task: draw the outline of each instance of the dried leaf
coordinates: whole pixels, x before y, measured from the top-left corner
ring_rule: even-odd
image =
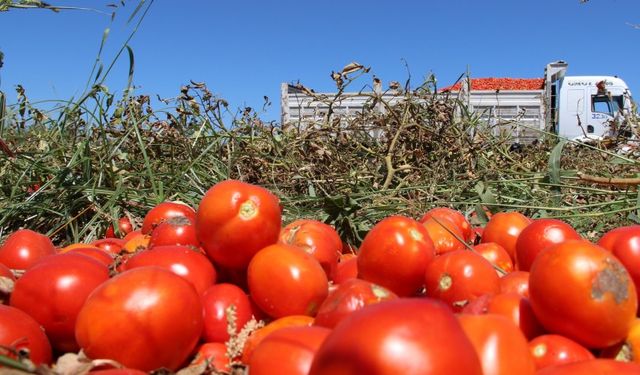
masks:
[[[357,71],[364,69],[364,66],[356,62],[351,62],[351,63],[345,66],[342,70],[342,74],[344,75],[356,72]]]
[[[70,353],[66,353],[60,357],[56,363],[53,368],[56,374],[63,375],[81,375],[88,374],[90,370],[94,367],[91,361],[82,354]]]
[[[15,283],[12,279],[8,278],[9,277],[0,276],[0,294],[12,294]]]

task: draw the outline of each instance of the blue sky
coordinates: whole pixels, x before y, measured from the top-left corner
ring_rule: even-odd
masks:
[[[137,93],[172,97],[178,94],[180,86],[192,80],[206,82],[212,91],[228,100],[233,108],[248,106],[261,109],[264,95],[270,97],[273,105],[262,117],[266,120],[278,120],[280,83],[298,81],[318,91],[331,91],[335,87],[328,74],[354,60],[366,65],[386,84],[395,80],[404,82],[408,76],[405,60],[415,84],[433,71],[442,87],[451,83],[468,68],[474,77],[541,77],[546,63],[561,59],[569,62],[569,75],[603,74],[621,76],[639,98],[640,92],[640,30],[628,24],[640,24],[640,0],[591,0],[585,5],[577,0],[537,0],[359,1],[256,1],[156,0],[130,44],[135,54],[135,83]],[[14,85],[22,83],[32,101],[47,99],[67,99],[81,94],[88,79],[105,29],[111,28],[102,60],[108,64],[133,28],[125,21],[139,2],[128,0],[124,8],[119,8],[113,23],[109,15],[84,11],[66,11],[58,13],[42,10],[16,10],[0,13],[0,50],[5,53],[4,66],[0,71],[0,89],[7,93],[9,102],[15,102]],[[128,59],[125,53],[106,81],[111,91],[121,93],[127,83]],[[117,1],[48,0],[55,5],[85,6],[111,13],[106,5]],[[369,83],[362,80],[354,89]]]

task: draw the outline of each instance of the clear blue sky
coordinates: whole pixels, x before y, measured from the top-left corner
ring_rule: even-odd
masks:
[[[354,60],[368,66],[386,84],[394,80],[405,82],[407,73],[403,60],[408,63],[413,82],[417,83],[431,72],[435,73],[441,86],[448,85],[469,67],[473,77],[541,77],[546,63],[561,59],[569,62],[569,75],[601,74],[621,76],[639,98],[640,94],[640,31],[628,24],[640,24],[640,0],[591,0],[585,5],[576,0],[537,0],[359,1],[260,1],[156,0],[130,44],[135,54],[135,84],[137,93],[172,97],[178,94],[180,86],[192,80],[206,82],[212,91],[227,99],[234,108],[248,106],[261,109],[264,94],[272,99],[273,106],[262,118],[269,120],[279,119],[280,82],[299,81],[317,91],[329,91],[335,88],[328,74]],[[109,15],[82,11],[11,10],[0,14],[0,49],[5,55],[4,68],[0,69],[1,87],[12,104],[16,99],[14,86],[22,83],[32,101],[43,99],[66,99],[80,94],[85,86],[104,31],[107,27],[111,29],[103,59],[109,63],[133,27],[125,21],[138,2],[130,0],[118,10],[113,24]],[[106,82],[110,90],[121,93],[127,82],[128,59],[125,53]],[[55,5],[85,6],[111,13],[106,5],[117,1],[48,0]]]

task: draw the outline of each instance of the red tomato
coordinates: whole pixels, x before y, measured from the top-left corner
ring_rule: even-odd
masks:
[[[337,289],[330,294],[321,305],[315,318],[314,324],[332,329],[340,321],[355,311],[359,310],[369,305],[392,299],[399,298],[396,294],[385,288],[363,280],[357,279],[350,279],[338,285]]]
[[[118,237],[122,237],[126,235],[134,230],[133,225],[130,220],[126,215],[118,219]],[[116,235],[113,224],[110,224],[105,233],[105,238],[115,238]]]
[[[631,277],[635,284],[638,297],[640,300],[640,225],[633,228],[635,229],[629,229],[623,232],[619,233],[611,249],[610,249],[615,257],[617,257],[629,272]]]
[[[110,277],[108,267],[98,261],[84,255],[71,253],[52,256],[43,259],[31,268],[20,278],[16,282],[10,300],[11,306],[18,308],[27,313],[42,325],[53,347],[62,352],[75,351],[79,349],[74,336],[74,329],[77,316],[84,302],[92,291]]]
[[[324,271],[315,258],[300,248],[283,244],[274,244],[263,249],[254,256],[248,267],[247,279],[251,297],[261,309],[271,317],[278,318],[283,316],[300,314],[313,316],[328,294],[328,280]]]
[[[114,369],[93,370],[89,372],[90,374],[99,375],[147,375],[147,373],[139,370],[134,369],[120,368],[112,368]]]
[[[637,298],[634,284],[624,266],[609,252],[587,241],[579,240],[571,240],[549,247],[541,252],[533,263],[530,273],[530,300],[534,311],[539,320],[548,331],[564,335],[589,348],[601,348],[610,346],[624,339],[635,317],[637,306]]]
[[[207,257],[202,254],[187,247],[181,246],[157,246],[152,249],[140,252],[130,258],[124,263],[123,270],[130,270],[136,268],[148,266],[158,266],[167,269],[180,276],[191,283],[199,294],[201,295],[212,285],[216,282],[216,270]]]
[[[555,244],[561,243],[567,240],[580,240],[581,236],[568,224],[560,220],[554,219],[538,219],[523,229],[517,239],[515,247],[516,251],[516,261],[518,269],[524,271],[529,271],[537,255],[545,248]]]
[[[9,279],[13,281],[15,281],[15,276],[9,267],[5,266],[4,264],[0,263],[0,277],[4,277]]]
[[[149,249],[157,246],[176,245],[187,246],[195,248],[200,248],[200,243],[196,235],[196,228],[194,223],[189,219],[185,217],[173,217],[157,225],[151,233],[148,245]]]
[[[313,326],[311,327],[294,327],[284,328],[274,332],[266,337],[254,350],[250,358],[248,363],[251,375],[269,375],[276,374],[299,375],[307,375],[316,352],[331,331],[329,328]]]
[[[470,241],[473,237],[473,231],[471,226],[469,222],[459,211],[449,208],[445,207],[437,207],[427,211],[419,221],[424,224],[428,220],[433,217],[439,218],[443,218],[449,220],[454,223],[461,230],[462,234],[462,238],[466,241]]]
[[[342,251],[342,242],[338,234],[334,228],[320,221],[303,219],[294,221],[286,226],[281,230],[278,242],[299,247],[315,257],[320,263],[328,277],[330,276],[337,265],[339,257]]]
[[[100,239],[92,242],[90,245],[97,247],[105,251],[110,254],[115,255],[119,254],[126,242],[122,239],[112,238],[106,238],[104,239]]]
[[[516,242],[519,235],[524,228],[530,224],[531,220],[520,213],[516,212],[500,212],[493,215],[483,230],[481,242],[482,243],[494,242],[502,246],[509,254],[512,260],[516,261]]]
[[[442,254],[450,251],[463,250],[466,248],[464,244],[461,240],[464,240],[464,235],[461,229],[458,228],[455,223],[446,217],[432,217],[423,222],[423,223],[433,243],[436,255]]]
[[[357,263],[357,256],[353,254],[344,253],[340,258],[340,260],[337,265],[333,272],[331,279],[334,284],[339,284],[351,279],[357,278],[358,274]]]
[[[525,271],[514,271],[510,273],[501,277],[499,281],[500,291],[502,293],[514,292],[524,297],[529,298],[529,272]]]
[[[481,256],[467,250],[460,250],[443,254],[433,259],[427,266],[425,274],[425,282],[427,295],[445,302],[456,311],[460,311],[465,304],[486,293],[497,293],[499,288],[499,277],[491,264]]]
[[[235,328],[235,333],[239,332],[252,317],[252,309],[250,300],[244,291],[235,285],[226,283],[212,285],[203,293],[202,298],[204,313],[204,326],[202,338],[207,342],[219,342],[223,343],[229,340],[230,336],[228,332],[228,317],[230,313],[228,309],[234,305]]]
[[[38,322],[29,315],[21,310],[17,308],[0,304],[0,346],[2,346],[0,354],[7,355],[9,358],[16,359],[16,352],[20,350],[28,349],[29,353],[29,359],[36,365],[51,363],[52,355],[51,347],[47,337]],[[2,367],[0,365],[0,373]]]
[[[276,331],[288,327],[312,326],[314,320],[313,318],[305,315],[291,315],[277,319],[251,333],[246,342],[243,348],[242,359],[242,363],[248,363],[253,351],[267,336]]]
[[[146,213],[141,229],[141,234],[150,235],[154,228],[163,222],[171,218],[178,217],[184,217],[194,223],[196,214],[194,209],[184,203],[178,202],[161,202]]]
[[[226,354],[228,349],[224,343],[216,342],[207,342],[198,347],[195,357],[190,366],[198,365],[207,360],[212,368],[219,372],[229,372],[229,367],[230,361]]]
[[[539,370],[546,367],[594,359],[594,355],[587,349],[578,343],[570,339],[560,335],[550,334],[539,336],[529,342],[529,347],[537,368]]]
[[[174,370],[180,367],[190,355],[198,342],[203,328],[203,310],[199,295],[189,282],[169,271],[158,267],[141,267],[120,274],[99,286],[86,301],[79,314],[76,325],[76,338],[84,352],[91,358],[106,358],[116,360],[125,366],[145,371],[149,371],[163,367]]]
[[[591,375],[636,375],[640,374],[640,365],[633,363],[629,363],[621,362],[609,359],[593,359],[591,360],[576,362],[555,366],[549,366],[537,372],[536,375],[582,375],[586,374]]]
[[[632,225],[630,226],[626,226],[615,228],[609,231],[603,235],[597,243],[600,246],[610,251],[614,250],[613,249],[613,245],[617,239],[619,235],[620,235],[629,231],[639,231],[640,225]]]
[[[535,374],[535,365],[529,350],[527,341],[520,330],[513,323],[503,316],[491,314],[479,315],[469,315],[463,314],[458,316],[458,320],[474,347],[482,364],[482,368],[485,374]]]
[[[114,257],[109,253],[105,251],[98,248],[92,247],[77,247],[67,251],[66,253],[73,254],[80,254],[89,257],[98,261],[108,267],[110,267],[114,262]]]
[[[434,247],[426,229],[422,224],[410,218],[399,216],[392,216],[384,219],[373,227],[364,238],[357,259],[358,277],[385,287],[389,289],[400,296],[407,296],[414,295],[420,291],[424,283],[424,275],[427,264],[435,255]]]
[[[611,358],[622,361],[640,363],[640,318],[636,318],[632,324],[632,326],[627,335],[624,341],[613,346],[605,349],[600,353],[600,358]]]
[[[503,271],[508,274],[513,271],[514,267],[513,262],[508,253],[502,246],[496,243],[486,242],[474,246],[473,248],[475,252],[482,256],[495,266],[499,267]]]
[[[467,337],[450,309],[440,302],[426,298],[401,298],[372,305],[353,313],[337,325],[329,335],[316,354],[309,375],[338,374],[342,375],[359,374],[482,374],[481,365],[473,346]]]
[[[277,242],[281,224],[281,211],[278,198],[267,190],[261,187],[234,180],[228,180],[216,184],[206,192],[197,211],[196,226],[197,235],[208,255],[215,263],[225,267],[239,269],[246,268],[253,256],[263,248]]]
[[[36,232],[26,229],[22,229],[14,232],[8,236],[2,246],[0,246],[0,263],[1,263],[12,269],[23,270],[27,269],[34,265],[40,259],[48,255],[52,255],[57,252],[50,239],[46,236]]]
[[[527,339],[532,339],[542,334],[544,330],[533,312],[529,299],[517,293],[509,292],[511,293],[500,293],[495,295],[490,298],[487,304],[487,312],[504,316],[513,322],[520,329]]]

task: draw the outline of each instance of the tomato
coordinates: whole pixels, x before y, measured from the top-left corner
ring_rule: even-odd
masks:
[[[196,235],[196,228],[194,223],[186,217],[174,217],[166,220],[155,227],[151,233],[148,245],[149,249],[155,246],[175,245],[190,246],[188,247],[198,248],[200,247],[200,243]]]
[[[126,253],[130,254],[140,252],[149,249],[150,236],[139,233],[138,235],[132,236],[127,240],[126,239],[119,253]]]
[[[104,239],[100,239],[92,242],[90,245],[97,247],[113,255],[116,255],[120,253],[125,243],[124,239],[110,238],[106,238]]]
[[[606,348],[600,353],[600,357],[605,358],[613,358],[617,360],[631,362],[640,363],[640,318],[636,318],[633,323],[624,341],[613,346]]]
[[[5,264],[0,263],[0,277],[4,277],[9,279],[13,281],[15,281],[15,276],[11,270],[11,269],[4,265]]]
[[[503,316],[491,314],[479,315],[469,315],[463,314],[458,316],[458,320],[474,347],[482,364],[482,368],[485,374],[535,374],[535,365],[529,350],[527,341],[520,330],[513,323]]]
[[[141,233],[147,235],[151,233],[156,226],[169,219],[175,217],[184,217],[193,222],[195,222],[195,210],[186,204],[179,202],[161,202],[148,211],[143,220],[143,223],[141,229]]]
[[[74,329],[77,316],[84,302],[92,291],[110,277],[108,267],[98,261],[84,255],[71,253],[51,256],[43,259],[25,272],[23,276],[17,280],[10,298],[10,305],[27,313],[42,325],[53,347],[61,352],[75,351],[79,349],[74,336]]]
[[[355,311],[359,310],[369,305],[392,299],[399,298],[396,294],[385,288],[363,280],[357,279],[350,279],[339,285],[337,289],[330,294],[321,305],[315,318],[314,325],[332,328],[340,321]]]
[[[251,297],[261,309],[271,317],[277,318],[289,315],[299,314],[313,316],[328,294],[328,280],[324,271],[315,258],[298,247],[282,244],[274,244],[263,249],[254,256],[248,267],[247,280]]]
[[[140,252],[130,258],[124,263],[123,270],[128,270],[140,267],[149,266],[158,266],[167,269],[189,281],[200,295],[201,295],[212,285],[216,282],[216,270],[207,257],[202,254],[187,247],[181,246],[157,246],[152,249]]]
[[[342,242],[338,234],[334,228],[320,221],[303,219],[294,221],[283,228],[280,233],[278,242],[299,247],[315,257],[320,263],[328,277],[330,276],[337,265],[339,257],[342,252]]]
[[[474,299],[486,293],[497,293],[499,288],[499,277],[491,264],[481,256],[467,250],[460,250],[443,254],[433,259],[427,266],[425,274],[425,282],[427,295],[445,302],[456,311],[460,311],[462,307]]]
[[[507,274],[513,271],[514,267],[513,262],[507,251],[500,245],[496,243],[490,242],[486,242],[474,246],[473,248],[475,252],[482,256],[495,266],[499,268]]]
[[[199,295],[190,283],[172,272],[158,267],[151,266],[133,269],[118,275],[99,286],[87,299],[78,316],[75,329],[77,341],[88,357],[113,359],[125,366],[145,371],[149,371],[163,367],[174,370],[180,367],[191,354],[197,343],[203,329],[203,310]]]
[[[530,273],[530,300],[534,311],[539,320],[548,331],[564,335],[589,348],[603,348],[614,344],[624,339],[635,317],[637,306],[637,298],[634,285],[626,269],[611,253],[596,245],[584,240],[570,240],[547,248],[538,255],[532,266]]]
[[[207,342],[226,342],[230,337],[228,330],[229,323],[227,318],[231,312],[227,310],[232,306],[234,307],[235,328],[235,333],[239,332],[252,317],[252,310],[249,298],[244,291],[235,285],[226,283],[213,285],[206,290],[202,296],[204,312],[204,326],[202,338]]]
[[[147,373],[139,370],[134,369],[120,368],[112,368],[114,369],[93,370],[89,372],[89,374],[106,375],[147,375]]]
[[[530,224],[531,220],[520,213],[516,212],[500,212],[493,215],[483,230],[481,243],[494,242],[502,246],[509,254],[514,263],[516,259],[516,242],[519,235],[524,228]]]
[[[623,232],[619,233],[613,245],[610,249],[615,257],[617,257],[629,272],[632,279],[636,287],[636,292],[640,299],[640,225],[633,228],[635,229],[629,229]]]
[[[277,319],[251,333],[247,340],[243,349],[241,361],[247,364],[254,350],[267,336],[276,331],[288,327],[312,326],[314,320],[313,318],[305,315],[292,315]]]
[[[465,249],[464,240],[464,236],[462,230],[457,227],[456,224],[446,217],[433,217],[423,222],[423,223],[433,243],[436,255],[442,254],[447,252]]]
[[[527,339],[532,339],[545,332],[534,313],[528,298],[524,297],[517,293],[511,292],[509,293],[500,293],[495,295],[490,298],[487,304],[487,312],[504,316],[513,322],[522,332]]]
[[[640,225],[632,225],[630,226],[626,226],[615,228],[609,231],[602,236],[597,243],[600,246],[610,251],[613,251],[613,246],[615,242],[620,235],[629,231],[633,231],[634,232],[640,230]]]
[[[73,254],[80,254],[89,257],[98,261],[108,267],[114,264],[114,257],[110,254],[105,251],[98,248],[92,247],[77,247],[69,250],[64,253]]]
[[[560,220],[554,219],[539,219],[534,221],[522,230],[516,242],[516,261],[518,269],[524,271],[529,271],[533,262],[540,251],[552,245],[561,243],[567,240],[580,240],[581,236],[568,224]]]
[[[341,256],[339,261],[337,265],[332,274],[331,279],[334,284],[339,284],[344,282],[347,280],[357,278],[358,274],[357,263],[357,256],[353,254],[346,253]]]
[[[470,241],[473,237],[473,231],[469,221],[465,218],[463,214],[456,210],[446,207],[436,207],[426,212],[423,216],[419,221],[422,223],[424,223],[434,216],[438,219],[442,218],[448,220],[452,222],[459,228],[462,233],[462,238],[466,241]]]
[[[269,375],[276,374],[299,375],[307,375],[316,352],[332,330],[324,327],[310,326],[312,327],[294,327],[284,328],[274,332],[266,337],[254,350],[249,360],[249,370],[252,375]]]
[[[28,229],[21,229],[14,232],[8,236],[2,246],[0,246],[0,263],[1,263],[12,269],[25,270],[31,267],[40,259],[48,255],[52,255],[56,253],[55,248],[50,239],[46,236]]]
[[[591,360],[576,362],[555,366],[549,366],[537,372],[536,375],[582,375],[586,374],[591,375],[636,375],[640,374],[640,365],[632,363],[628,363],[607,359],[593,359]]]
[[[26,349],[29,351],[29,359],[36,365],[51,363],[52,355],[51,347],[48,339],[38,322],[25,312],[17,308],[0,304],[0,354],[16,360],[16,355],[18,351]],[[0,365],[0,373],[2,367]]]
[[[124,216],[119,218],[117,223],[118,231],[118,237],[122,237],[134,230],[133,225],[130,220],[128,216]],[[113,224],[110,224],[106,230],[104,238],[115,238],[116,235]]]
[[[472,344],[467,337],[450,309],[440,302],[426,298],[400,298],[371,305],[352,314],[339,323],[328,336],[317,352],[311,367],[310,375],[338,374],[343,375],[358,374],[482,374],[481,364]]]
[[[500,278],[499,282],[500,292],[503,293],[514,292],[524,297],[529,298],[529,272],[525,271],[514,271]]]
[[[578,343],[570,339],[560,335],[550,334],[546,334],[537,337],[529,342],[529,347],[538,370],[546,367],[594,359],[594,355],[587,349]]]
[[[233,180],[228,180],[217,183],[206,192],[197,211],[196,224],[197,235],[208,255],[216,263],[225,267],[239,269],[246,268],[253,256],[263,248],[277,242],[281,224],[281,211],[278,198],[266,189],[255,185]]]
[[[195,357],[190,366],[198,365],[206,361],[208,361],[211,367],[217,371],[222,372],[229,372],[229,366],[230,362],[226,354],[227,352],[227,348],[225,344],[220,342],[206,342],[198,347]]]
[[[367,233],[360,247],[357,264],[359,278],[369,281],[387,288],[400,296],[407,296],[414,295],[420,291],[424,283],[424,275],[427,264],[435,255],[435,249],[426,229],[422,224],[410,218],[399,216],[392,216],[384,219],[378,223]]]

